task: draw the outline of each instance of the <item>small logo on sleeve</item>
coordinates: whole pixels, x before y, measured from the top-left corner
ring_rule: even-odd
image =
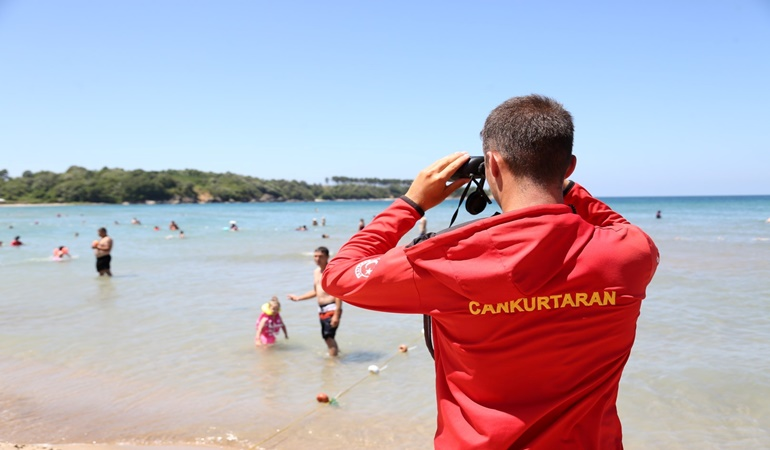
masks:
[[[368,278],[377,264],[379,260],[379,258],[373,259],[364,261],[358,264],[355,269],[355,274],[357,278]]]

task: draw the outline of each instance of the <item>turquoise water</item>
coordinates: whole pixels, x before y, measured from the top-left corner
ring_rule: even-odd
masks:
[[[312,249],[324,244],[334,253],[357,229],[359,218],[369,222],[389,201],[261,204],[0,207],[0,360],[0,441],[25,442],[211,443],[239,448],[432,448],[435,414],[432,362],[422,342],[421,317],[376,313],[346,305],[338,336],[340,360],[328,359],[315,314],[314,301],[291,303],[285,295],[304,293],[312,287]],[[737,449],[770,447],[770,317],[770,222],[770,196],[752,197],[610,198],[605,201],[650,234],[661,250],[661,264],[643,306],[636,343],[622,381],[618,402],[627,449]],[[290,337],[266,352],[253,348],[254,326],[261,304],[275,294],[281,299]],[[97,277],[90,245],[102,225],[115,240],[112,279]],[[429,231],[447,227],[456,204],[453,200],[427,213]],[[69,246],[73,260],[52,262],[51,251],[59,245]],[[319,405],[314,398],[321,391],[337,399],[337,405]],[[185,239],[167,229],[171,219],[181,225]],[[18,249],[7,246],[16,234],[26,244]],[[231,219],[238,221],[239,232],[225,231]],[[385,368],[376,375],[367,372],[370,364]],[[403,343],[411,348],[404,354],[397,350]],[[463,210],[458,222],[471,219]],[[403,242],[418,236],[415,228]],[[129,224],[135,216],[143,225]],[[309,231],[294,230],[304,224]]]

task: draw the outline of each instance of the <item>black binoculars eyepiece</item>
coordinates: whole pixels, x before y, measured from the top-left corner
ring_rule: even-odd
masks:
[[[485,173],[484,156],[473,156],[454,173],[450,179],[450,181],[454,181],[460,179],[468,178],[472,179],[485,177]]]

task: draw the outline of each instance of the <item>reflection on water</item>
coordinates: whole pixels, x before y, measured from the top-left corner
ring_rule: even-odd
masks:
[[[96,299],[98,301],[104,302],[116,300],[116,294],[115,287],[112,280],[108,277],[99,277],[97,284],[98,288],[98,295]]]

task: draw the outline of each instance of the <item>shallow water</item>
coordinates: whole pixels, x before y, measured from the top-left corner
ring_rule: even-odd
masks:
[[[34,442],[211,443],[236,447],[293,448],[431,448],[436,421],[432,362],[423,344],[421,317],[371,312],[346,305],[338,335],[342,356],[337,360],[327,358],[312,300],[295,303],[285,299],[288,293],[302,293],[312,288],[312,249],[324,244],[334,252],[356,231],[359,217],[368,222],[388,201],[266,204],[0,207],[0,358],[0,441]],[[627,449],[734,449],[770,447],[770,362],[770,306],[766,303],[770,282],[770,197],[606,199],[612,206],[651,235],[661,250],[662,262],[643,306],[636,343],[622,381],[618,402]],[[254,326],[260,306],[273,295],[280,297],[290,338],[267,350],[253,348]],[[112,279],[96,277],[90,246],[99,226],[106,226],[115,240]],[[446,228],[456,205],[453,201],[428,212],[429,229]],[[55,263],[49,257],[54,246],[67,245],[75,258]],[[317,404],[315,397],[321,391],[336,399],[335,405]],[[184,229],[184,240],[166,228],[172,219]],[[26,245],[15,249],[7,245],[18,234]],[[224,231],[230,220],[238,220],[239,232]],[[313,227],[310,221],[324,217],[327,225]],[[383,369],[376,376],[366,369],[373,364]],[[142,220],[142,226],[130,225],[132,216]],[[401,343],[411,347],[407,353],[397,351]],[[294,231],[304,223],[310,231]],[[404,241],[417,236],[416,228]]]

